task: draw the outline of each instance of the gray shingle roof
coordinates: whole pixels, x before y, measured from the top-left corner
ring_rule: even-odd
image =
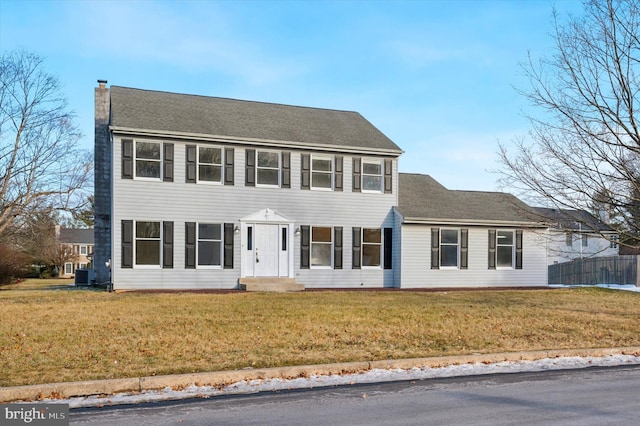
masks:
[[[392,141],[357,112],[323,109],[183,94],[111,86],[111,126],[115,131],[124,129],[149,131],[167,135],[199,135],[216,138],[251,141],[272,141],[294,145],[316,145],[342,148],[392,151],[398,156],[402,150]]]
[[[61,228],[60,230],[59,241],[63,243],[67,243],[86,244],[94,244],[94,229],[77,229]]]
[[[551,227],[562,230],[579,231],[610,231],[614,231],[610,226],[598,219],[586,211],[582,210],[548,208],[540,207],[535,207],[534,209],[540,216],[540,220],[546,222]]]
[[[451,222],[471,224],[478,223],[511,224],[520,224],[533,225],[536,221],[532,219],[531,210],[529,206],[511,194],[495,192],[449,190],[427,175],[399,173],[399,202],[398,209],[407,221],[416,221]]]

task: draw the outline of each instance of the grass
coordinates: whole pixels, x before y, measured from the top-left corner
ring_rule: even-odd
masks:
[[[178,373],[321,363],[528,350],[630,346],[640,346],[640,294],[593,288],[564,290],[437,292],[339,292],[195,294],[191,293],[111,293],[82,290],[59,290],[60,282],[28,282],[0,291],[0,387],[66,381],[145,376]]]

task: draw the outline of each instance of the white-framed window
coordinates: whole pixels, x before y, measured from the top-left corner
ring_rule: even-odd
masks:
[[[314,189],[329,190],[333,189],[333,158],[329,156],[319,156],[313,155],[311,158],[311,188]]]
[[[612,235],[611,237],[610,235],[609,247],[612,248],[617,248],[618,246],[618,236],[616,235]]]
[[[363,228],[362,233],[362,267],[381,267],[382,239],[382,233],[380,228]]]
[[[263,186],[280,186],[280,152],[276,151],[268,151],[258,150],[256,153],[257,157],[256,166],[256,185]]]
[[[135,177],[143,179],[157,180],[161,180],[162,150],[162,143],[153,141],[135,141],[135,148],[134,152],[135,160]]]
[[[383,164],[382,160],[372,159],[362,159],[362,192],[383,192]]]
[[[311,227],[311,267],[332,267],[333,240],[332,239],[333,233],[331,227]]]
[[[80,263],[79,265],[79,269],[87,269],[87,263]]]
[[[515,250],[515,242],[514,231],[506,230],[497,230],[496,235],[496,268],[514,268]]]
[[[216,223],[199,223],[197,229],[197,263],[198,267],[221,267],[222,263],[222,245],[223,241],[222,236],[222,224]]]
[[[135,224],[135,265],[148,265],[161,266],[161,223],[153,221],[137,221]]]
[[[217,183],[222,183],[223,169],[223,151],[221,147],[202,146],[198,146],[198,182]]]
[[[460,250],[460,234],[459,229],[448,229],[444,228],[440,230],[440,268],[459,268]]]
[[[88,247],[85,245],[80,245],[79,248],[79,254],[82,255],[87,255],[88,253]]]
[[[64,275],[73,274],[74,270],[73,269],[73,263],[69,262],[66,262],[64,265]]]

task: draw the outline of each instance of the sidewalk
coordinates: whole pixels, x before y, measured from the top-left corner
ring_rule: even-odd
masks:
[[[239,370],[117,379],[58,383],[0,388],[0,403],[19,401],[57,400],[98,395],[106,396],[127,393],[131,394],[168,389],[179,391],[191,386],[202,387],[211,387],[219,390],[241,382],[276,379],[289,380],[304,378],[351,375],[377,370],[405,370],[481,364],[494,364],[504,362],[533,361],[574,357],[585,357],[601,358],[621,355],[637,357],[640,364],[640,347],[626,347],[624,348],[577,349],[467,355],[393,360],[354,362],[316,365]]]

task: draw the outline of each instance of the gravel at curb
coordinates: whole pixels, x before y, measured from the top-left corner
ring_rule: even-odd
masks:
[[[185,388],[191,385],[221,387],[243,381],[280,378],[287,379],[305,377],[349,374],[368,371],[372,369],[390,369],[435,368],[453,365],[474,364],[480,363],[487,364],[508,361],[534,361],[547,358],[574,357],[603,357],[615,355],[631,355],[640,356],[640,347],[625,347],[620,348],[576,349],[466,355],[363,362],[356,362],[256,369],[239,370],[119,379],[70,382],[0,388],[0,404],[15,401],[33,401],[47,398],[58,399],[96,395],[111,395],[124,392],[138,392],[163,389],[169,387],[175,389]]]

